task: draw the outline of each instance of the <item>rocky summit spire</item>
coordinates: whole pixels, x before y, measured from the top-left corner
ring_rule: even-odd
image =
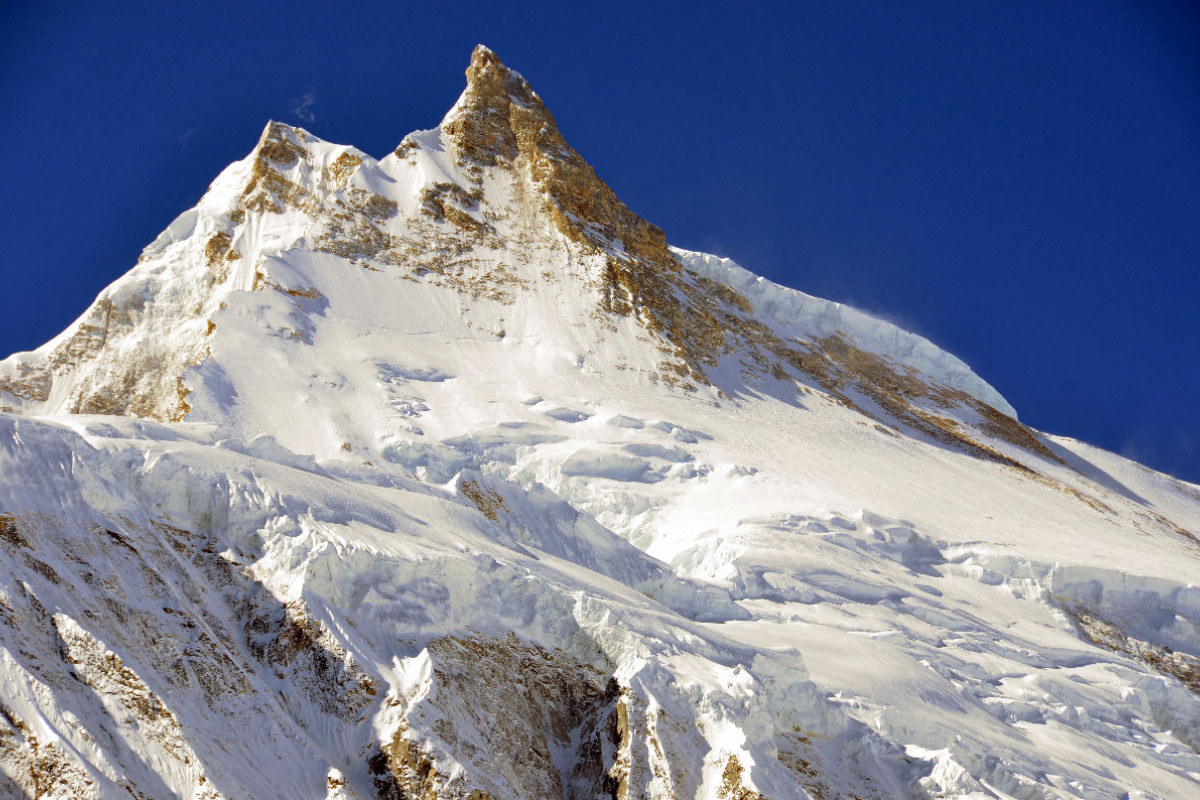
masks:
[[[633,257],[649,258],[674,271],[678,264],[669,251],[663,232],[631,211],[562,137],[554,118],[528,83],[520,74],[504,66],[496,54],[481,44],[474,51],[467,71],[468,87],[440,126],[457,152],[459,163],[468,175],[480,180],[485,169],[498,166],[521,167],[546,197],[557,228],[569,238],[602,251],[622,250]]]
[[[520,151],[515,129],[549,131],[561,142],[554,119],[525,79],[518,73],[504,66],[497,55],[483,45],[478,45],[474,50],[467,72],[467,88],[440,126],[458,147],[460,157],[484,167],[515,159]],[[514,107],[523,111],[522,119],[518,124]]]
[[[711,309],[705,308],[701,293],[683,280],[683,268],[669,248],[663,231],[629,209],[581,156],[563,138],[554,119],[530,84],[518,73],[506,67],[494,52],[480,44],[474,51],[467,71],[468,87],[440,126],[457,154],[459,166],[468,177],[480,183],[490,168],[510,168],[533,185],[534,195],[543,197],[543,212],[549,214],[556,228],[568,239],[607,260],[601,284],[605,312],[634,317],[665,339],[669,350],[680,359],[675,363],[680,378],[705,382],[702,365],[715,366],[715,354],[726,348],[725,333]]]

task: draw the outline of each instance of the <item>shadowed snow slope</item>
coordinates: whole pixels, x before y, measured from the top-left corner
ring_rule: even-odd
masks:
[[[59,338],[0,363],[0,793],[16,797],[359,798],[780,800],[807,797],[1190,797],[1200,780],[1200,490],[1083,444],[1027,429],[996,390],[931,342],[853,310],[761,280],[728,260],[668,247],[664,233],[626,207],[567,143],[531,86],[483,46],[472,55],[466,90],[438,128],[411,134],[381,160],[276,122]]]

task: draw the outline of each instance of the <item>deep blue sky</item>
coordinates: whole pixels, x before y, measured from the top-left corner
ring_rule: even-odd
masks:
[[[0,217],[3,221],[0,355],[37,346],[62,330],[180,212],[196,202],[222,167],[248,153],[269,117],[302,125],[323,138],[384,155],[410,130],[434,126],[460,93],[471,48],[482,41],[530,80],[557,118],[565,136],[633,209],[665,229],[672,243],[729,256],[776,281],[893,319],[962,357],[1012,401],[1026,423],[1118,451],[1200,483],[1200,15],[1194,4],[1098,3],[571,3],[401,4],[35,3],[0,3]]]

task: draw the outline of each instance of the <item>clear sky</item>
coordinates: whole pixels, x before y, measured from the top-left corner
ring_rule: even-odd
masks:
[[[1112,449],[1200,483],[1200,5],[1060,2],[1013,3],[550,3],[32,3],[0,3],[0,217],[3,221],[0,354],[34,348],[61,331],[179,213],[196,202],[222,167],[250,151],[268,118],[301,125],[322,138],[383,156],[410,130],[433,127],[460,93],[471,48],[482,41],[531,81],[571,142],[634,210],[664,228],[672,244],[726,255],[775,281],[892,319],[961,357],[1011,401],[1027,424]]]

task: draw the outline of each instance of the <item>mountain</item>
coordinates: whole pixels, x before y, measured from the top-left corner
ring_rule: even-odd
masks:
[[[670,248],[663,232],[630,210],[563,139],[550,112],[522,77],[481,46],[472,55],[465,91],[437,128],[408,135],[383,159],[271,122],[251,153],[221,172],[198,205],[178,217],[72,326],[41,348],[0,361],[0,788],[11,797],[536,799],[942,797],[1188,798],[1200,783],[1200,490],[1088,445],[1027,428],[999,392],[933,343],[851,309],[773,284],[722,258]]]

